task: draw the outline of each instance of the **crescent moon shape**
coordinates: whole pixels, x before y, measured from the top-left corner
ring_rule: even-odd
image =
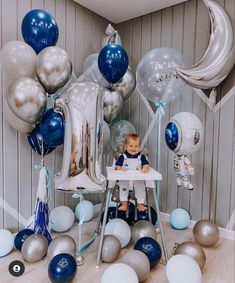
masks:
[[[121,39],[118,33],[113,27],[110,23],[106,28],[105,33],[103,37],[102,44],[103,47],[108,44],[109,44],[109,43],[122,45],[121,43]]]
[[[221,6],[215,2],[211,0],[203,0],[208,10],[211,26],[211,31],[209,43],[208,47],[204,55],[199,62],[190,68],[177,68],[176,71],[187,83],[193,87],[202,89],[215,88],[218,84],[224,80],[231,70],[234,64],[234,37],[232,25],[229,17],[225,10]]]

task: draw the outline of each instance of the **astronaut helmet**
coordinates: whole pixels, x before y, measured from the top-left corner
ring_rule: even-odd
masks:
[[[201,145],[203,140],[204,130],[203,126],[199,118],[195,114],[188,112],[180,112],[171,118],[166,127],[165,132],[165,140],[167,145],[172,151],[178,155],[187,155],[192,153],[198,150]]]

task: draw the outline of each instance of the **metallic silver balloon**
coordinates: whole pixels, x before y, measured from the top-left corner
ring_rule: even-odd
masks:
[[[156,229],[149,221],[145,220],[140,220],[133,225],[131,233],[131,237],[133,242],[136,243],[140,238],[145,237],[149,237],[155,239],[157,239],[157,236]]]
[[[102,102],[102,93],[98,84],[90,82],[78,82],[71,84],[68,90],[55,101],[55,106],[58,110],[62,111],[65,117],[65,134],[63,158],[61,173],[56,176],[55,181],[55,188],[63,190],[70,190],[77,191],[82,188],[84,193],[84,188],[89,191],[99,191],[104,189],[105,178],[102,173],[103,132],[103,128],[102,123],[103,119]]]
[[[103,262],[105,262],[110,263],[115,261],[119,257],[121,250],[121,244],[120,242],[115,236],[111,235],[105,235],[104,238],[102,250],[101,257]]]
[[[220,233],[219,235],[219,230],[217,226],[215,224],[208,220],[200,220],[195,224],[193,228],[193,232],[194,240],[199,244],[203,246],[213,246],[219,241]]]
[[[123,99],[120,93],[117,91],[110,89],[106,88],[104,89],[103,100],[104,118],[104,120],[108,123],[110,123],[117,118],[121,111],[123,106]]]
[[[25,122],[31,124],[36,123],[40,118],[46,108],[47,102],[47,96],[45,91],[39,82],[31,78],[26,77],[22,77],[14,81],[10,86],[8,90],[7,97],[7,101],[9,106],[13,113]]]
[[[12,127],[18,131],[22,132],[23,133],[30,133],[33,129],[33,125],[25,122],[13,113],[13,112],[10,108],[7,102],[5,101],[4,100],[4,105],[3,110],[4,116],[7,121],[10,125]]]
[[[176,71],[189,85],[194,87],[203,89],[214,88],[222,82],[232,69],[234,65],[234,51],[235,53],[234,44],[234,33],[232,24],[228,15],[224,9],[219,4],[214,1],[210,0],[203,0],[206,6],[209,14],[211,25],[211,31],[209,43],[208,47],[205,53],[198,63],[190,68],[177,68]]]
[[[117,44],[122,45],[121,43],[121,39],[117,31],[115,31],[115,30],[111,24],[109,24],[106,29],[105,34],[103,37],[102,43],[102,47],[106,46],[108,44]]]
[[[76,243],[72,237],[68,235],[63,235],[58,237],[57,237],[54,239],[53,239],[48,248],[47,255],[47,257],[49,261],[55,256],[61,253],[66,253],[72,255],[74,258],[76,255]]]
[[[132,251],[128,251],[124,256],[123,255],[122,262],[128,265],[133,268],[137,275],[139,282],[141,282],[148,279],[150,272],[150,263],[148,257],[142,252],[138,250],[130,250]]]
[[[204,268],[206,261],[206,255],[203,249],[197,244],[193,242],[183,242],[176,247],[173,253],[174,255],[181,254],[187,255],[193,258],[198,264],[201,270]]]
[[[72,65],[68,53],[59,47],[52,46],[44,49],[38,54],[36,62],[36,74],[38,79],[44,87],[48,94],[52,94],[64,86],[69,80],[71,76],[72,72]]]
[[[136,86],[136,80],[135,76],[132,71],[130,67],[128,67],[127,71],[121,80],[113,86],[115,90],[119,92],[121,94],[124,101],[129,98],[129,97],[133,92]]]
[[[45,237],[41,235],[37,234],[32,234],[34,235],[30,235],[24,242],[21,250],[21,254],[23,258],[26,262],[33,263],[40,261],[40,260],[46,255],[48,247],[48,243]]]

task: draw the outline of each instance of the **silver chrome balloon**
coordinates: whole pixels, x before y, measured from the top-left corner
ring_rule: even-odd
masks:
[[[36,123],[40,118],[46,108],[47,102],[47,96],[45,91],[39,82],[31,78],[27,77],[23,77],[14,81],[10,86],[8,90],[7,97],[7,101],[9,106],[13,113],[25,122],[31,124]]]
[[[222,82],[229,73],[234,65],[234,54],[235,50],[234,45],[234,34],[232,24],[228,15],[224,9],[219,4],[214,1],[210,0],[203,0],[206,6],[209,14],[211,25],[211,31],[209,43],[208,47],[205,53],[198,63],[193,66],[189,68],[177,68],[176,71],[190,86],[203,89],[214,88]]]
[[[121,94],[124,101],[128,99],[133,92],[136,86],[136,80],[135,76],[130,67],[128,67],[127,71],[123,77],[118,83],[114,84],[113,88]]]
[[[120,241],[114,236],[112,235],[105,235],[104,238],[102,250],[101,257],[102,257],[102,261],[105,262],[109,263],[113,262],[119,257],[121,250],[121,245]]]
[[[174,255],[181,254],[187,255],[193,258],[198,264],[201,270],[203,270],[204,267],[206,262],[206,255],[203,249],[197,244],[193,242],[184,242],[178,245],[177,246],[173,252]]]
[[[133,226],[131,233],[131,237],[133,242],[136,243],[140,238],[145,237],[149,237],[155,239],[157,239],[157,236],[156,229],[149,221],[145,220],[139,220],[141,221],[137,221]]]
[[[40,260],[46,255],[48,247],[48,243],[45,237],[41,235],[37,234],[32,234],[34,235],[30,235],[24,242],[21,250],[21,254],[23,258],[26,262],[33,263],[40,261]]]
[[[122,45],[121,43],[121,39],[117,31],[115,31],[115,30],[111,24],[109,24],[106,29],[105,33],[103,37],[102,43],[102,47],[106,46],[108,44],[117,44]]]
[[[121,95],[118,91],[112,90],[113,89],[104,88],[103,101],[104,116],[104,120],[108,123],[110,123],[117,118],[120,113],[122,109],[123,103],[123,99]]]
[[[52,94],[64,86],[69,80],[71,76],[72,72],[72,65],[68,53],[59,47],[52,46],[44,49],[38,54],[36,62],[36,74],[38,79],[44,87],[48,94]]]
[[[72,255],[74,258],[76,255],[76,243],[72,237],[68,235],[63,235],[58,237],[57,237],[54,239],[53,239],[48,248],[47,255],[47,257],[49,261],[55,256],[61,253],[66,253]]]
[[[70,85],[68,90],[55,101],[55,107],[60,111],[62,111],[65,117],[65,135],[63,159],[61,173],[56,176],[55,181],[55,188],[63,190],[70,190],[77,191],[82,188],[92,191],[103,190],[104,183],[105,179],[102,173],[103,132],[102,119],[103,121],[102,100],[102,93],[98,84],[90,82],[77,82]]]

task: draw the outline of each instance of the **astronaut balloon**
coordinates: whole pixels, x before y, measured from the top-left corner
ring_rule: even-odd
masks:
[[[165,138],[167,146],[175,153],[174,160],[174,168],[177,174],[176,182],[178,186],[182,186],[186,189],[193,190],[193,186],[190,181],[189,176],[194,174],[194,169],[188,157],[188,155],[198,150],[201,145],[203,140],[204,130],[203,126],[200,120],[197,116],[192,113],[188,112],[180,112],[171,118],[166,127],[165,134]]]

